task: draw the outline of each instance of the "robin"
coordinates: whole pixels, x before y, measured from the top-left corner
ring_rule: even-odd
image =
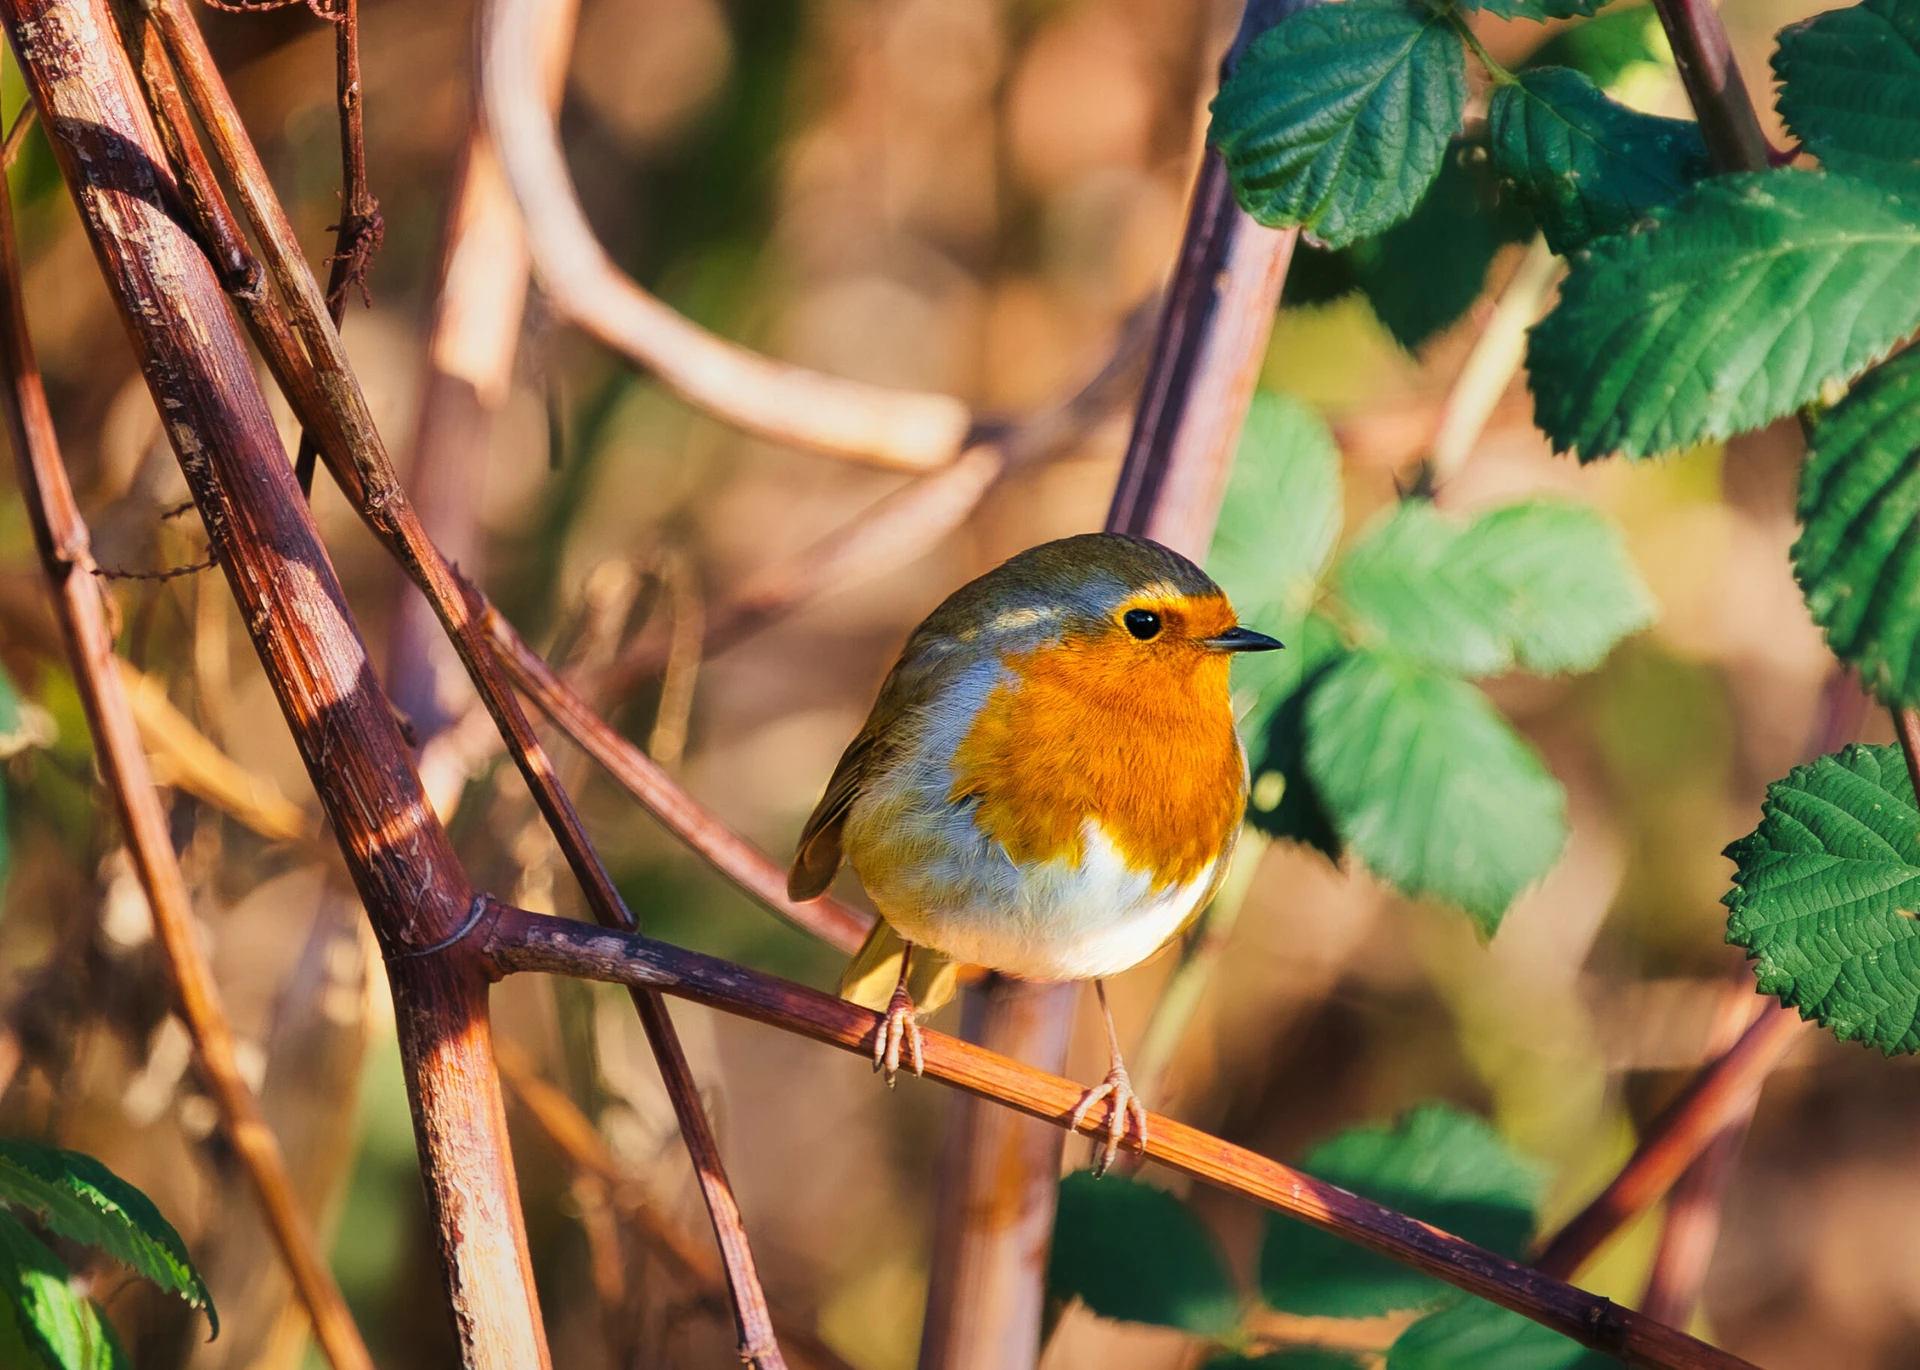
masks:
[[[1170,942],[1205,906],[1227,871],[1248,794],[1247,766],[1229,703],[1228,667],[1234,653],[1278,649],[1282,643],[1239,625],[1223,590],[1191,561],[1151,541],[1106,532],[1065,538],[1027,550],[956,591],[914,631],[801,834],[787,888],[796,901],[823,896],[848,857],[881,916],[843,979],[842,994],[884,1010],[872,1051],[891,1084],[903,1059],[919,1075],[923,1054],[912,984],[916,948],[945,959],[920,1000],[930,1010],[949,994],[958,962],[1043,981],[1095,980],[1112,1062],[1104,1084],[1087,1092],[1072,1115],[1075,1126],[1103,1099],[1110,1109],[1094,1166],[1103,1171],[1130,1128],[1145,1145],[1145,1114],[1125,1070],[1101,980],[1141,963]]]

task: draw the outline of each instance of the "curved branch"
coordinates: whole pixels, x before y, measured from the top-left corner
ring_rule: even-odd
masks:
[[[709,334],[646,292],[615,266],[594,235],[577,198],[544,91],[536,39],[542,0],[491,0],[484,12],[478,81],[495,144],[524,220],[536,274],[557,312],[649,370],[688,402],[738,427],[775,440],[900,469],[928,470],[957,457],[974,423],[967,405],[948,395],[897,390],[840,379],[775,361]]]
[[[1653,1370],[1755,1370],[1736,1356],[1305,1174],[1169,1118],[1150,1117],[1145,1155],[1169,1167],[1290,1216],[1512,1310],[1584,1345]],[[498,975],[526,971],[554,973],[647,987],[749,1018],[866,1056],[880,1015],[819,992],[654,940],[497,905],[484,927],[482,952]],[[925,1076],[1064,1128],[1084,1090],[1067,1080],[929,1029],[924,1034]],[[1090,1136],[1104,1127],[1104,1120],[1089,1118],[1079,1128]]]

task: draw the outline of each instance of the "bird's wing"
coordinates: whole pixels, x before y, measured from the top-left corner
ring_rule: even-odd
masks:
[[[842,832],[849,812],[867,780],[908,741],[901,736],[903,717],[934,686],[939,667],[951,644],[944,636],[929,632],[924,624],[908,645],[884,683],[866,723],[840,759],[817,806],[803,827],[788,878],[788,897],[801,902],[821,897],[830,887],[842,863]]]

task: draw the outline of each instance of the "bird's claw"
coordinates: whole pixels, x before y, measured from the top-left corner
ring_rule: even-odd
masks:
[[[1148,1138],[1147,1115],[1144,1106],[1134,1092],[1125,1066],[1116,1062],[1101,1085],[1086,1092],[1070,1116],[1070,1126],[1077,1131],[1096,1105],[1104,1100],[1109,1103],[1105,1133],[1095,1137],[1092,1170],[1096,1179],[1108,1172],[1122,1143],[1131,1132],[1137,1149],[1144,1151]]]
[[[915,1019],[915,1006],[904,985],[896,988],[886,1011],[877,1025],[873,1050],[873,1067],[876,1072],[884,1071],[888,1087],[894,1087],[904,1054],[910,1071],[916,1076],[922,1075],[924,1067],[922,1033]]]

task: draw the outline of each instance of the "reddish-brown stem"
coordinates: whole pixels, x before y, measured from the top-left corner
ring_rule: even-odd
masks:
[[[336,29],[336,101],[340,133],[343,186],[326,296],[334,327],[342,326],[348,294],[356,288],[367,298],[366,275],[385,235],[377,199],[370,191],[367,170],[359,43],[359,0],[336,0],[338,8],[329,15]],[[303,432],[296,461],[296,477],[303,492],[310,493],[318,447],[311,433]]]
[[[336,1370],[372,1370],[372,1362],[295,1193],[283,1156],[240,1069],[230,1027],[200,940],[187,886],[170,841],[168,820],[153,780],[120,672],[99,588],[93,583],[90,538],[67,478],[26,327],[12,215],[4,176],[0,176],[0,364],[5,373],[1,398],[22,492],[65,641],[69,661],[95,743],[95,756],[152,913],[156,936],[169,968],[178,1009],[194,1041],[200,1072],[220,1112],[223,1127],[312,1323],[316,1340]]]
[[[1668,1191],[1680,1174],[1701,1154],[1729,1117],[1744,1107],[1804,1028],[1794,1011],[1770,1003],[1730,1051],[1699,1073],[1651,1127],[1633,1157],[1608,1186],[1543,1248],[1536,1263],[1540,1270],[1561,1278],[1571,1277],[1606,1241]]]
[[[1738,1357],[1312,1177],[1168,1118],[1150,1116],[1145,1154],[1161,1164],[1295,1218],[1513,1310],[1581,1343],[1640,1366],[1677,1370],[1753,1370]],[[651,939],[496,905],[474,935],[497,974],[532,971],[643,985],[867,1056],[880,1016],[835,997]],[[1080,1085],[930,1029],[924,1033],[925,1076],[1063,1128],[1084,1091]],[[1104,1118],[1088,1116],[1081,1128],[1089,1137],[1104,1128]]]
[[[0,0],[3,21],[205,526],[385,953],[432,1218],[466,1366],[505,1370],[547,1366],[498,1086],[492,1071],[484,983],[458,937],[478,904],[424,795],[281,447],[265,400],[211,269],[180,221],[180,192],[102,0]]]
[[[288,348],[285,330],[270,325],[256,328],[256,337],[342,490],[428,599],[453,643],[599,922],[630,929],[635,922],[596,853],[542,745],[503,676],[483,627],[480,597],[462,584],[427,534],[398,480],[307,264],[209,53],[181,0],[158,0],[156,19],[167,54],[184,79],[189,100],[235,185],[313,365]],[[784,1367],[743,1226],[703,1105],[664,1004],[657,996],[636,990],[634,1000],[659,1064],[710,1213],[732,1286],[742,1357],[768,1370]],[[255,308],[249,319],[266,325]]]
[[[798,904],[786,897],[786,872],[697,801],[647,755],[612,729],[489,605],[486,612],[490,633],[501,663],[519,689],[678,838],[749,895],[789,921],[847,953],[857,948],[872,925],[871,917],[832,898]]]
[[[1713,0],[1653,0],[1708,149],[1719,171],[1764,171],[1770,166],[1769,149]]]

